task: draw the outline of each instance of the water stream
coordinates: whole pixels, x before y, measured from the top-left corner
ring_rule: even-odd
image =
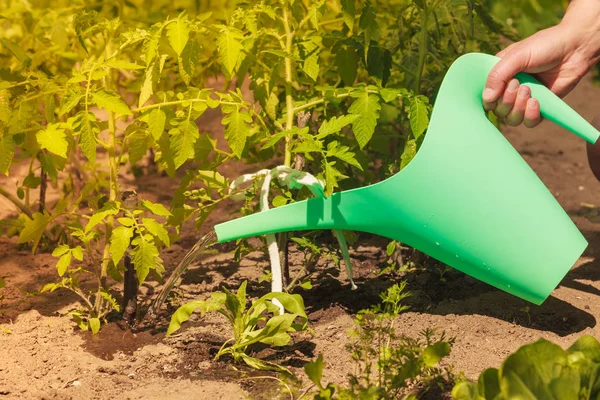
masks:
[[[182,259],[166,281],[157,296],[151,304],[144,319],[147,320],[153,320],[157,317],[162,306],[168,295],[183,274],[187,269],[191,263],[195,261],[198,257],[210,247],[214,245],[218,242],[215,231],[211,231],[199,240]]]

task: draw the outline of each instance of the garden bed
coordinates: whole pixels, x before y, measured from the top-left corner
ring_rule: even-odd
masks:
[[[116,323],[104,326],[98,335],[79,331],[65,315],[78,299],[65,290],[30,297],[45,284],[56,281],[55,257],[41,251],[33,255],[26,248],[20,249],[15,238],[0,237],[0,274],[7,282],[0,308],[0,347],[2,354],[0,365],[0,398],[15,399],[201,399],[274,398],[280,389],[274,373],[252,371],[242,365],[236,371],[228,360],[212,361],[213,356],[228,335],[228,327],[223,316],[210,314],[202,319],[195,317],[176,334],[166,339],[167,319],[161,318],[157,326],[133,333]],[[600,308],[600,275],[597,258],[600,251],[598,212],[593,206],[600,206],[600,186],[587,167],[584,141],[546,121],[536,129],[505,128],[506,135],[570,214],[590,243],[589,248],[548,300],[539,308],[454,271],[447,272],[444,283],[433,271],[422,270],[407,275],[411,309],[397,317],[396,326],[399,332],[413,335],[426,328],[439,328],[457,338],[447,362],[473,380],[485,368],[499,365],[504,358],[522,345],[543,337],[565,347],[585,333],[600,337],[595,316]],[[351,292],[345,273],[328,263],[320,261],[312,290],[301,291],[315,336],[304,333],[294,336],[294,343],[280,351],[269,348],[255,348],[260,357],[287,366],[308,384],[301,367],[323,353],[326,364],[324,382],[344,383],[353,366],[345,346],[349,342],[347,331],[354,326],[353,318],[358,311],[377,302],[379,293],[393,283],[389,276],[377,276],[384,262],[386,241],[365,234],[351,252],[358,289]],[[263,254],[252,253],[238,265],[228,253],[232,246],[219,245],[219,254],[202,257],[186,272],[175,293],[184,300],[204,298],[223,285],[236,289],[244,279],[249,281],[249,296],[256,298],[268,292],[268,283],[257,283],[268,262]],[[199,234],[185,224],[181,240],[163,255],[168,273],[204,232],[218,222],[228,220],[237,205],[229,203],[212,213]],[[167,204],[176,183],[171,179],[147,174],[136,181],[131,175],[122,178],[144,198]],[[600,91],[586,78],[566,100],[589,121],[600,105]],[[203,116],[204,126],[222,141],[218,113]],[[231,178],[254,169],[231,163],[223,167],[222,174]],[[5,217],[12,209],[0,201],[0,217]],[[142,288],[142,294],[152,290],[154,284],[150,282]],[[0,184],[8,186],[9,178],[0,177]],[[298,254],[292,251],[292,266]],[[20,179],[17,172],[9,179]]]

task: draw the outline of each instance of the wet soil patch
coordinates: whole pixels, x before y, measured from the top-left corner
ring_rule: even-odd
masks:
[[[159,343],[163,338],[165,334],[158,334],[154,335],[147,331],[135,332],[123,327],[120,323],[110,323],[103,326],[101,330],[97,334],[93,334],[89,331],[80,331],[79,334],[84,340],[83,348],[88,352],[93,355],[104,360],[113,360],[116,353],[120,352],[127,355],[132,355],[134,351],[147,345]]]

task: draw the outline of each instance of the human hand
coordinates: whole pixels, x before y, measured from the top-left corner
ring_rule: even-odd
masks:
[[[484,106],[486,110],[492,110],[498,117],[503,118],[511,127],[523,123],[528,127],[533,127],[541,122],[540,106],[537,100],[531,97],[531,91],[527,86],[521,85],[513,77],[519,72],[531,73],[557,95],[563,96],[572,90],[598,59],[600,52],[600,2],[596,2],[594,8],[585,1],[574,1],[562,22],[557,26],[541,31],[522,41],[512,44],[498,54],[501,59],[489,74],[483,94]]]

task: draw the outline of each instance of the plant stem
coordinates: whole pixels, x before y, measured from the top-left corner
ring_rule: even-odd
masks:
[[[415,87],[415,94],[420,94],[420,89],[423,72],[424,70],[425,60],[427,53],[427,47],[428,35],[427,24],[429,16],[427,8],[422,11],[421,18],[421,38],[419,46],[419,56],[416,76]]]
[[[286,55],[285,60],[285,82],[286,104],[286,123],[285,130],[291,130],[293,126],[295,109],[294,111],[294,102],[292,92],[293,75],[292,70],[292,60],[290,56],[292,52],[293,34],[290,28],[289,19],[287,6],[284,6],[283,11],[283,18],[285,31],[286,35],[285,50]],[[291,135],[287,135],[285,139],[285,146],[284,165],[291,166]]]
[[[116,130],[115,117],[113,112],[108,110],[108,125],[109,141],[107,149],[109,160],[110,175],[109,190],[109,201],[116,201],[119,191],[118,184],[118,171],[119,167],[116,162],[117,161],[116,152]],[[95,301],[96,311],[99,315],[102,305],[103,299],[100,293],[106,287],[106,283],[108,272],[108,267],[110,260],[110,238],[112,234],[113,224],[113,216],[108,216],[105,226],[105,243],[102,260],[102,265],[100,277],[100,286]],[[103,79],[104,87],[110,90],[111,84],[110,73],[110,69],[107,68],[107,74]],[[105,50],[107,58],[110,53],[112,39],[108,39]]]
[[[16,197],[0,186],[0,194],[16,206],[17,208],[31,219],[33,219],[33,216],[31,211]]]
[[[39,197],[39,213],[43,213],[45,209],[46,198],[47,182],[47,173],[44,169],[42,164],[40,167],[40,175],[41,179]]]
[[[134,113],[142,112],[150,109],[159,108],[165,106],[176,105],[181,104],[185,102],[203,102],[205,103],[209,101],[205,99],[183,99],[185,100],[180,100],[157,103],[130,110]],[[240,105],[240,103],[219,101],[219,104],[226,105]],[[217,101],[219,100],[214,100]]]

